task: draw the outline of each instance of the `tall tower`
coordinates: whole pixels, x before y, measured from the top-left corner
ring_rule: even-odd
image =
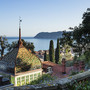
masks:
[[[18,45],[21,46],[23,44],[21,38],[21,23],[22,21],[20,17],[19,18],[19,40]]]

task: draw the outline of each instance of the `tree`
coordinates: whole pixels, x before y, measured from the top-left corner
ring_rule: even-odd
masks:
[[[75,54],[73,61],[73,64],[76,60],[77,62],[77,56]]]
[[[55,62],[54,49],[54,47],[53,40],[50,41],[49,52],[49,57],[51,62]]]
[[[84,13],[82,18],[83,20],[81,24],[78,25],[80,26],[75,26],[74,28],[70,27],[69,29],[74,30],[71,32],[65,32],[64,30],[62,38],[60,40],[60,45],[65,46],[63,45],[67,44],[71,46],[75,49],[76,49],[75,52],[76,50],[79,54],[79,57],[81,55],[82,51],[83,48],[85,52],[86,51],[86,47],[90,42],[90,9],[89,7],[85,13]]]
[[[72,38],[72,32],[71,31],[69,32],[63,31],[62,38],[60,38],[60,45],[65,46],[65,45],[69,45],[72,46],[73,39]]]
[[[30,49],[34,54],[34,48],[35,48],[33,44],[34,43],[32,43],[25,41],[22,39],[23,45],[25,47],[29,50]],[[19,41],[15,41],[13,42],[11,43],[13,44],[8,44],[8,51],[10,51],[14,49],[16,46],[17,48],[18,42]]]
[[[79,54],[80,57],[82,50],[83,47],[82,38],[81,30],[83,30],[79,27],[75,28],[74,27],[73,36],[73,40],[75,41],[73,45],[76,50]]]
[[[83,18],[82,25],[84,29],[83,30],[83,34],[87,34],[89,35],[86,35],[90,37],[90,8],[87,8],[87,10],[83,15],[82,20]]]
[[[5,36],[0,36],[0,41],[1,51],[0,49],[1,57],[5,56],[4,55],[4,51],[6,47],[7,49],[8,42]]]
[[[86,58],[85,62],[90,66],[90,50],[88,51],[86,51],[85,54],[85,60]]]
[[[45,61],[49,60],[47,58],[47,54],[45,50],[44,57],[44,61]]]
[[[55,63],[57,63],[57,65],[60,59],[60,46],[59,39],[57,39],[57,47],[55,53]]]
[[[75,42],[74,48],[75,47],[79,53],[79,57],[81,55],[82,51],[83,48],[85,52],[86,51],[86,47],[90,42],[90,9],[86,9],[88,10],[83,14],[82,20],[83,19],[82,23],[76,28],[73,29],[73,38]]]

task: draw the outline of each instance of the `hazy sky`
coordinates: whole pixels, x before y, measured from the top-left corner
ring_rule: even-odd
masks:
[[[40,32],[51,32],[55,31],[68,30],[69,26],[70,27],[78,26],[82,21],[82,14],[87,10],[85,9],[90,8],[90,0],[0,0],[0,35],[13,36],[18,36],[19,20],[19,16],[21,16],[22,20],[21,26],[22,30],[22,36],[33,36]]]

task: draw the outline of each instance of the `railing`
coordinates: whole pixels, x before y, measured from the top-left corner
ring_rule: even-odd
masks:
[[[12,84],[7,84],[9,85],[0,86],[0,90],[4,90],[8,90],[10,88],[11,90],[10,86],[11,87],[14,85]],[[8,88],[8,89],[7,89],[7,88]]]
[[[72,84],[72,86],[75,82],[76,81],[81,81],[87,79],[87,78],[90,79],[90,70],[86,71],[82,73],[81,73],[71,76],[64,78],[58,80],[52,83],[45,84],[31,85],[27,85],[18,87],[6,88],[9,90],[68,90],[68,84]],[[5,89],[4,88],[4,90],[5,90]]]

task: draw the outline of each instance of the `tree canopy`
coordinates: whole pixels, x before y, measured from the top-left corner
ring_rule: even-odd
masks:
[[[29,50],[30,49],[34,54],[34,48],[35,48],[33,44],[33,43],[25,41],[24,40],[23,38],[22,40],[24,48],[25,47]],[[8,44],[8,51],[10,51],[14,49],[18,44],[18,41],[14,41],[14,42],[11,43],[13,44]]]
[[[44,57],[44,61],[48,61],[47,52],[45,50]]]
[[[57,45],[55,53],[55,63],[57,63],[58,65],[60,58],[60,46],[59,39],[57,39]]]
[[[51,62],[55,62],[55,58],[54,51],[54,47],[53,40],[50,41],[49,52],[49,57]]]
[[[4,51],[6,47],[7,49],[8,42],[6,37],[4,36],[0,36],[0,48],[1,46],[0,53],[2,58],[4,55]]]
[[[80,52],[78,53],[81,54],[82,50],[82,49],[86,50],[86,46],[90,43],[90,9],[88,8],[86,12],[85,11],[82,17],[82,19],[83,19],[81,24],[78,25],[80,26],[75,26],[74,28],[70,27],[69,29],[70,29],[74,30],[70,32],[65,32],[64,30],[63,35],[64,36],[60,39],[60,43],[63,47],[66,43],[67,44],[77,49],[76,51]]]

